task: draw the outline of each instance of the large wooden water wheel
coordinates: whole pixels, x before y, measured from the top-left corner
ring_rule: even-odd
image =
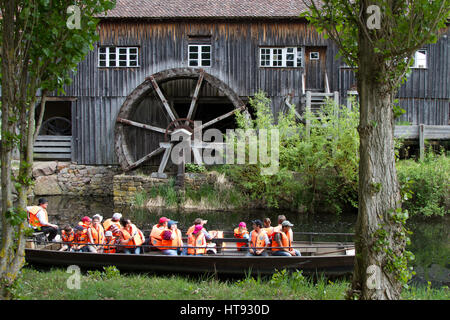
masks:
[[[194,121],[202,121],[201,127],[194,130],[204,130],[234,115],[237,110],[245,110],[245,105],[236,93],[225,83],[201,69],[187,68],[177,68],[163,71],[150,76],[129,95],[124,102],[117,116],[115,128],[115,148],[119,163],[124,171],[128,171],[155,160],[159,162],[158,172],[154,174],[159,177],[165,177],[164,171],[169,160],[171,151],[174,143],[170,139],[172,134],[178,134],[182,131],[192,133]],[[215,106],[214,119],[205,119],[197,110],[198,102],[201,98],[200,93],[202,88],[205,84],[220,93],[223,98],[227,100],[229,107],[227,111]],[[189,97],[190,101],[186,115],[180,118],[171,100],[166,97],[171,94],[163,91],[172,82],[178,82],[183,79],[188,79],[193,86],[190,90]]]

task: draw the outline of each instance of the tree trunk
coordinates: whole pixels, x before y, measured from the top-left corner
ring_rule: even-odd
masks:
[[[387,74],[385,62],[381,61],[364,35],[360,35],[359,46],[358,90],[360,99],[360,124],[358,129],[360,138],[359,187],[359,209],[356,227],[356,237],[355,242],[356,252],[352,291],[362,299],[399,299],[402,286],[393,272],[386,268],[389,258],[383,250],[377,250],[377,230],[383,228],[386,232],[386,244],[396,254],[402,254],[406,243],[393,240],[395,233],[400,228],[390,217],[390,211],[400,207],[401,203],[395,163],[393,134],[394,122],[392,107],[393,91],[380,80],[380,75]]]

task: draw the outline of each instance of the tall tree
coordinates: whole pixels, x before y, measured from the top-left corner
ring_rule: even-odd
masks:
[[[35,123],[35,107],[38,91],[44,93],[58,89],[62,90],[64,84],[70,84],[70,76],[78,64],[93,47],[93,43],[99,38],[96,34],[98,20],[95,17],[114,7],[115,1],[109,0],[0,0],[1,16],[0,22],[1,60],[0,71],[2,91],[1,104],[2,141],[1,150],[2,238],[0,254],[0,298],[10,298],[10,290],[24,262],[25,234],[28,229],[26,209],[28,195],[33,185],[32,177],[33,149],[36,128]],[[12,176],[12,151],[16,146],[19,150],[20,164],[17,176]],[[18,192],[18,204],[13,204],[12,191],[13,183]],[[41,114],[45,111],[42,106]]]
[[[444,27],[450,8],[450,0],[303,0],[310,10],[305,16],[319,31],[324,33],[336,43],[345,62],[356,68],[357,84],[360,102],[360,123],[358,129],[360,137],[359,188],[359,209],[356,227],[356,255],[351,296],[363,299],[398,299],[402,289],[409,277],[405,249],[408,239],[405,233],[404,223],[408,214],[401,211],[401,196],[396,174],[393,136],[395,111],[393,105],[395,95],[411,64],[414,52],[426,44],[435,42],[440,29]]]

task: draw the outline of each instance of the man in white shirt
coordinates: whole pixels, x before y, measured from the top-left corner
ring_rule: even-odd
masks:
[[[42,232],[48,236],[48,240],[51,241],[54,239],[57,234],[58,230],[58,226],[54,224],[48,223],[48,214],[46,210],[48,206],[48,200],[44,198],[39,198],[37,206],[29,206],[25,209],[27,209],[29,225],[34,229]]]

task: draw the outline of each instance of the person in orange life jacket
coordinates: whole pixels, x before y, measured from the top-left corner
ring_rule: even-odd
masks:
[[[88,242],[87,230],[78,224],[75,228],[74,226],[75,231],[74,244],[71,248],[70,251],[81,252],[89,252],[89,251],[86,245]]]
[[[234,231],[234,237],[239,239],[243,239],[247,240],[244,242],[240,242],[236,243],[237,250],[240,251],[246,251],[249,249],[245,248],[241,248],[247,246],[249,239],[249,234],[246,227],[246,223],[244,222],[240,222],[238,228],[235,228]]]
[[[289,232],[293,224],[286,220],[281,223],[282,228],[281,231],[275,233],[273,237],[272,244],[272,256],[301,256],[299,250],[293,249],[292,246],[292,240],[289,236]],[[281,248],[277,249],[277,247],[289,247],[287,248]]]
[[[68,225],[66,225],[61,232],[61,238],[62,242],[66,242],[68,243],[63,243],[59,251],[65,251],[69,250],[72,246],[72,244],[68,242],[73,242],[75,237],[75,233],[73,229]]]
[[[129,254],[140,254],[141,250],[141,245],[145,242],[145,238],[141,230],[140,230],[133,224],[132,224],[130,220],[122,218],[120,222],[123,227],[121,230],[120,244],[125,245],[124,249],[124,253]]]
[[[177,221],[171,220],[167,222],[168,229],[164,230],[162,234],[162,249],[161,253],[168,255],[186,255],[187,248],[183,249],[183,244],[181,232],[177,227]],[[166,247],[168,246],[174,246],[172,247]]]
[[[264,226],[263,229],[266,231],[269,238],[271,241],[274,231],[274,227],[271,226],[271,222],[270,218],[264,218],[263,222]]]
[[[81,219],[81,222],[78,223],[78,225],[83,227],[84,229],[88,229],[90,226],[91,225],[91,221],[92,221],[90,217],[86,216]]]
[[[113,235],[111,231],[106,231],[105,234],[105,245],[103,251],[103,253],[116,253],[116,249],[115,245],[116,243],[116,239]]]
[[[188,236],[193,233],[194,230],[197,225],[201,225],[202,227],[202,231],[205,236],[206,240],[209,241],[213,238],[207,231],[204,226],[207,222],[207,220],[204,220],[200,218],[198,218],[194,220],[194,225],[191,226],[186,233]]]
[[[39,230],[44,233],[47,237],[49,241],[53,241],[56,236],[58,232],[58,226],[54,224],[49,223],[47,210],[48,204],[48,200],[44,198],[39,198],[37,206],[28,206],[26,207],[28,218],[29,226],[37,231]]]
[[[122,227],[120,223],[120,219],[122,218],[122,214],[118,213],[114,213],[112,217],[113,218],[106,219],[103,223],[103,227],[105,232],[108,231],[112,231],[114,236],[119,237],[121,233],[117,233]],[[116,230],[116,234],[113,233],[115,232],[111,230],[111,226],[112,227],[115,226],[118,228],[113,228]]]
[[[270,245],[270,241],[268,237],[266,231],[262,230],[263,224],[260,219],[252,221],[253,230],[249,236],[249,248],[247,256],[267,256],[268,254],[265,248]]]
[[[88,238],[91,245],[88,245],[89,252],[100,253],[103,251],[103,246],[105,239],[104,231],[103,228],[100,223],[102,219],[103,218],[99,215],[94,215],[93,217],[91,226],[87,229]],[[98,245],[93,245],[96,244]]]
[[[203,227],[201,224],[197,224],[196,226],[195,224],[194,230],[189,234],[188,239],[188,243],[187,254],[190,255],[204,255],[206,252],[206,239],[205,235],[202,231]]]
[[[283,215],[279,215],[278,218],[278,227],[277,225],[274,229],[274,232],[277,232],[282,230],[282,223],[287,220],[285,216]],[[291,240],[291,243],[293,240],[293,232],[291,228],[287,234]]]
[[[150,241],[153,248],[154,249],[164,250],[165,249],[157,246],[162,246],[162,232],[167,229],[168,221],[170,221],[171,220],[165,217],[161,217],[159,220],[159,223],[153,226],[150,235]]]

